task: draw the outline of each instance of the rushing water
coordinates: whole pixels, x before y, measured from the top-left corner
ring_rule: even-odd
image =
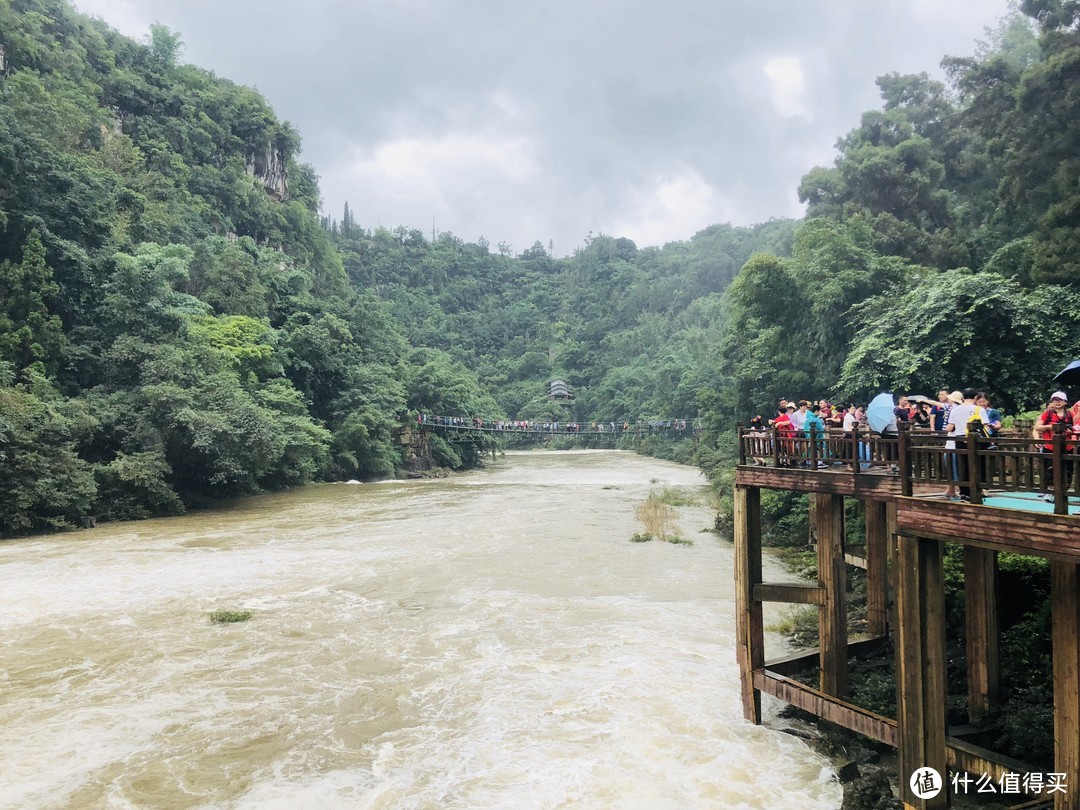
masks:
[[[679,508],[682,529],[694,546],[627,542],[638,529],[633,509],[657,483],[705,492],[695,470],[615,451],[513,453],[488,469],[444,480],[313,486],[186,517],[108,526],[79,533],[0,544],[0,803],[2,808],[699,808],[837,808],[841,795],[825,762],[794,737],[743,722],[734,652],[731,543],[701,531],[712,522],[708,508]],[[212,625],[207,614],[216,609],[251,610],[254,618],[243,624]]]

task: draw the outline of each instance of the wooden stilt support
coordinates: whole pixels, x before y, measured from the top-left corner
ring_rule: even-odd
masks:
[[[1055,772],[1063,774],[1067,793],[1054,792],[1054,810],[1080,810],[1080,691],[1080,564],[1051,561],[1052,635],[1053,648]]]
[[[820,688],[823,693],[846,698],[849,687],[847,651],[847,636],[846,593],[847,575],[843,544],[844,526],[844,496],[815,492],[811,496],[813,521],[817,542],[818,573],[820,584],[824,591],[824,603],[819,610]]]
[[[967,546],[963,549],[964,559],[965,614],[966,630],[966,657],[968,669],[968,721],[977,726],[983,722],[997,697],[999,685],[999,655],[996,589],[998,563],[996,551]]]
[[[740,672],[744,717],[757,725],[761,722],[761,694],[753,685],[753,671],[764,667],[764,641],[762,607],[754,598],[754,588],[762,582],[760,489],[754,487],[736,486],[734,494],[734,540],[735,560],[737,655]]]
[[[901,795],[905,808],[928,810],[948,807],[948,791],[946,786],[933,798],[920,799],[911,791],[910,780],[913,773],[930,767],[936,770],[942,780],[947,778],[946,760],[945,675],[945,634],[942,548],[937,542],[921,538],[901,536],[898,540],[896,641],[899,775]]]
[[[897,610],[896,597],[898,586],[897,568],[898,564],[897,531],[897,511],[895,503],[890,502],[886,506],[886,534],[888,575],[887,573],[888,590],[887,601],[890,626],[895,629],[898,625],[899,621]]]
[[[866,558],[867,602],[866,606],[867,632],[873,636],[885,636],[888,632],[888,545],[891,539],[888,533],[886,503],[878,500],[865,500],[864,505],[866,532],[865,540]]]

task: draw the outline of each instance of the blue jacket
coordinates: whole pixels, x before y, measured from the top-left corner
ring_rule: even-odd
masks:
[[[811,411],[807,411],[804,430],[808,437],[813,427],[815,437],[822,438],[826,435],[826,427],[824,422],[820,416]]]

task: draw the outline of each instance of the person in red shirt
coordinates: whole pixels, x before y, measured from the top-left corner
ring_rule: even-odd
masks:
[[[1066,409],[1067,399],[1065,392],[1057,391],[1051,397],[1048,409],[1041,414],[1033,430],[1034,438],[1043,440],[1040,451],[1045,454],[1050,454],[1053,449],[1053,424],[1064,424],[1066,432],[1070,440],[1065,442],[1065,453],[1074,453],[1075,442],[1071,440],[1075,435],[1079,426],[1074,424],[1071,412]],[[1054,474],[1052,458],[1044,458],[1044,482],[1048,491],[1052,491],[1054,486]],[[1074,474],[1075,463],[1067,459],[1064,463],[1064,476],[1067,484]],[[1052,492],[1049,492],[1042,497],[1049,502],[1054,500]]]
[[[789,403],[785,412],[773,420],[773,426],[776,428],[781,458],[780,462],[781,466],[788,466],[794,450],[793,443],[789,439],[795,434],[796,429],[790,417],[795,409],[794,403]]]

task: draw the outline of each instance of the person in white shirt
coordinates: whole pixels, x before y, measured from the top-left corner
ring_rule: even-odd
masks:
[[[796,430],[800,431],[804,430],[805,426],[808,402],[804,400],[800,400],[798,404],[798,409],[791,414],[790,418],[792,423]]]
[[[849,434],[853,431],[854,427],[858,422],[855,406],[853,404],[848,406],[844,414],[842,428],[845,434]]]
[[[963,403],[952,406],[946,428],[948,435],[964,438],[950,439],[946,442],[946,449],[966,449],[969,419],[975,414],[981,411],[975,403],[975,398],[977,393],[975,389],[968,388],[963,390]],[[958,453],[954,456],[953,468],[959,483],[960,499],[965,500],[970,500],[970,487],[968,483],[968,469],[966,454]],[[985,412],[982,417],[985,423]]]

